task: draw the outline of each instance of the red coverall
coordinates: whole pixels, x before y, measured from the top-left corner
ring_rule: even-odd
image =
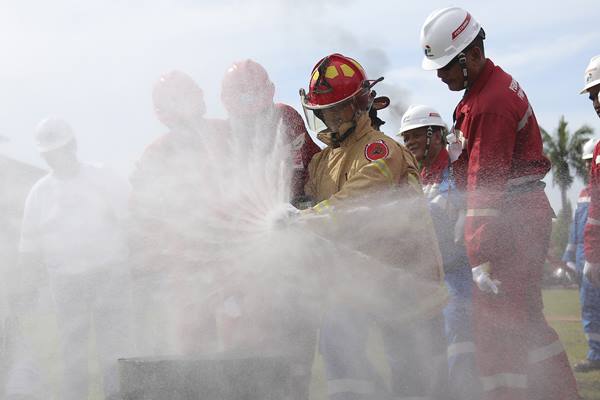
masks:
[[[201,136],[206,135],[224,136],[228,130],[225,120],[207,119],[203,130],[196,132],[170,132],[163,135],[146,147],[130,178],[132,189],[130,203],[132,222],[130,241],[133,274],[136,280],[135,295],[139,348],[143,355],[148,355],[180,352],[189,353],[212,345],[216,340],[216,329],[210,305],[192,303],[194,284],[189,282],[190,274],[198,271],[201,264],[196,250],[207,244],[198,241],[194,234],[199,222],[195,216],[203,182],[202,168],[205,159]],[[170,282],[177,278],[177,285],[166,293],[159,291],[157,287],[164,287],[165,282]],[[190,305],[183,308],[179,305],[187,301]]]
[[[470,263],[473,268],[489,262],[492,278],[501,281],[500,291],[497,295],[474,290],[474,332],[477,349],[477,361],[484,390],[484,398],[498,400],[577,399],[576,383],[565,353],[556,333],[547,323],[544,316],[541,289],[542,271],[549,244],[553,212],[544,192],[544,184],[540,181],[550,169],[550,163],[543,154],[540,130],[528,100],[519,83],[488,59],[478,78],[467,91],[455,110],[455,133],[465,138],[465,148],[454,166],[457,183],[467,186],[467,215],[465,227],[465,240]]]
[[[590,191],[590,201],[588,219],[585,228],[584,236],[585,258],[586,262],[593,264],[600,264],[600,141],[596,146],[593,153],[589,187]]]
[[[304,196],[304,186],[308,178],[308,165],[313,156],[321,150],[319,146],[312,140],[305,127],[303,119],[297,111],[289,105],[278,103],[275,106],[276,110],[282,121],[282,124],[292,144],[292,148],[294,152],[292,159],[294,163],[294,174],[292,178],[292,191],[291,200],[295,201]]]

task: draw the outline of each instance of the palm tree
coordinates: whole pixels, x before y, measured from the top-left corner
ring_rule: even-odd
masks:
[[[587,125],[583,125],[572,134],[567,128],[568,123],[562,115],[558,126],[553,135],[548,134],[544,129],[541,129],[545,152],[552,164],[553,183],[558,185],[561,195],[561,212],[570,215],[570,205],[567,198],[567,192],[574,181],[574,177],[571,173],[571,169],[581,178],[586,182],[587,180],[587,171],[585,164],[581,158],[582,152],[582,146],[593,133],[592,128]]]

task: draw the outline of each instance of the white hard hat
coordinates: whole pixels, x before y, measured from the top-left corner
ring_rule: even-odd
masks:
[[[432,12],[427,18],[421,29],[420,40],[421,46],[424,52],[424,57],[422,61],[422,68],[426,70],[436,70],[444,67],[472,42],[478,35],[482,29],[480,23],[465,10],[458,7],[449,7]]]
[[[585,71],[584,76],[584,88],[581,90],[580,95],[588,91],[588,89],[599,84],[600,84],[600,55],[596,55],[598,56],[592,57]]]
[[[401,121],[401,127],[398,135],[401,135],[405,132],[414,129],[426,126],[439,126],[447,129],[447,127],[440,115],[434,108],[423,105],[411,105],[403,115]]]
[[[37,125],[35,133],[35,139],[38,151],[42,153],[54,150],[64,146],[70,142],[75,138],[72,130],[68,123],[61,119],[52,117],[43,120]]]
[[[582,149],[582,159],[585,160],[592,159],[595,147],[600,139],[598,139],[592,138],[583,144]]]

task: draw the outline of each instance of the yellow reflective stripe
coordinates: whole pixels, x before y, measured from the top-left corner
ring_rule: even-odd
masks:
[[[314,206],[313,208],[317,213],[321,213],[325,212],[331,207],[330,205],[330,201],[328,200],[323,200]]]
[[[466,215],[468,217],[495,217],[499,216],[499,211],[495,209],[468,209]]]
[[[371,162],[373,163],[371,164],[375,165],[378,170],[392,183],[392,174],[384,159],[379,159]]]

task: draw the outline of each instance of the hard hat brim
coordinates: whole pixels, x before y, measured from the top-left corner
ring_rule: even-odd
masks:
[[[74,136],[65,139],[65,140],[45,146],[39,144],[36,146],[39,153],[47,153],[61,148],[64,147],[69,144],[74,140]]]
[[[585,85],[584,87],[580,92],[580,94],[585,94],[591,88],[597,85],[600,85],[600,79],[597,79]]]
[[[440,57],[434,60],[435,59],[430,59],[426,57],[423,57],[422,64],[421,62],[422,69],[430,71],[435,70],[437,70],[444,67],[450,63],[454,57],[455,56],[443,56],[445,57]]]
[[[436,126],[441,127],[447,129],[447,128],[446,124],[426,123],[419,123],[415,124],[407,125],[400,129],[396,136],[401,136],[403,133],[413,129],[430,126]]]

